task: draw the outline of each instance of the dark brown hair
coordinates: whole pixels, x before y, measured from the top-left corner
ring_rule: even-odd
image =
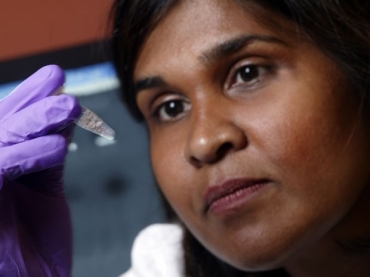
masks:
[[[361,97],[362,101],[367,101],[370,87],[370,1],[356,0],[233,0],[238,4],[247,9],[252,4],[261,8],[266,11],[272,12],[294,23],[303,34],[307,38],[338,64],[347,75],[355,92]],[[133,86],[133,72],[140,50],[148,36],[156,25],[179,0],[116,0],[112,10],[113,30],[112,44],[113,58],[121,83],[122,97],[128,108],[136,119],[141,120],[142,116],[137,108],[135,90]],[[184,226],[185,232],[184,243],[186,276],[190,277],[247,276],[288,276],[282,269],[258,274],[247,273],[234,269],[220,261],[206,250],[192,235]],[[249,10],[252,14],[254,10]]]

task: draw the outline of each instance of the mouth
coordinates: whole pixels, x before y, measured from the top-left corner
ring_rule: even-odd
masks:
[[[252,196],[272,181],[265,179],[233,179],[225,182],[219,185],[211,186],[207,191],[204,196],[204,213],[225,214],[229,213],[236,210],[250,200]]]

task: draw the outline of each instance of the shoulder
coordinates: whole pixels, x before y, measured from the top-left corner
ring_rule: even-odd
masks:
[[[176,224],[154,224],[147,227],[139,233],[134,242],[131,254],[131,260],[132,264],[130,270],[119,277],[149,277],[153,276],[158,277],[183,277],[183,258],[182,241],[183,233],[181,227]]]

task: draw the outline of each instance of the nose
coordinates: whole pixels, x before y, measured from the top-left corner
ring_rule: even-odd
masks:
[[[206,164],[212,164],[218,162],[230,153],[243,149],[247,146],[248,140],[245,131],[235,123],[227,111],[212,107],[207,113],[203,108],[203,112],[199,114],[193,114],[191,130],[187,142],[186,154],[188,162],[197,167],[201,167]]]

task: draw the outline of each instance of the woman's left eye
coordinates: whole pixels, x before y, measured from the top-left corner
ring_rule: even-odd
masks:
[[[264,66],[255,64],[249,64],[251,65],[246,65],[242,66],[235,71],[235,74],[232,81],[231,86],[232,87],[239,85],[246,85],[251,86],[255,85],[260,82],[264,80],[263,79],[270,69],[268,66]]]

